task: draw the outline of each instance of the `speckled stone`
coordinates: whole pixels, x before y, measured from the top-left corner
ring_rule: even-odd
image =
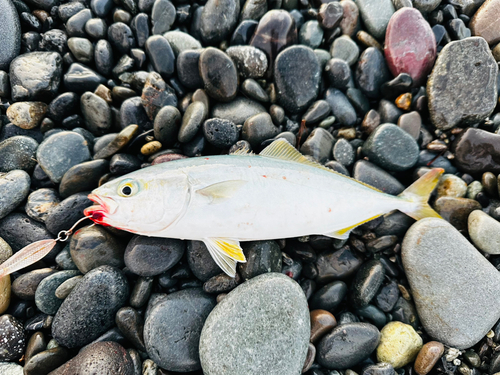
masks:
[[[28,195],[31,181],[29,176],[25,171],[19,170],[15,170],[7,173],[0,173],[0,191],[2,192],[0,196],[0,220],[6,216],[16,208]]]
[[[479,37],[472,37],[446,44],[440,52],[427,83],[427,92],[429,107],[432,122],[439,130],[448,130],[460,124],[466,125],[480,122],[492,113],[497,103],[497,81],[498,67],[485,40]],[[466,81],[462,77],[467,77]]]
[[[17,135],[0,142],[0,172],[7,172],[18,169],[19,170],[31,171],[36,164],[35,154],[38,147],[38,142],[34,139],[30,137],[22,135]]]
[[[35,293],[35,304],[39,310],[46,314],[52,315],[56,313],[63,301],[55,296],[55,292],[58,286],[62,284],[65,281],[80,274],[79,271],[73,270],[69,270],[65,271],[60,271],[50,275],[42,280],[38,286]]]
[[[451,225],[442,219],[426,218],[415,223],[408,231],[402,244],[402,260],[420,318],[426,332],[433,338],[447,345],[460,349],[468,348],[476,344],[490,330],[500,317],[500,277],[495,267],[487,260]],[[454,296],[453,303],[449,303],[450,296]]]
[[[205,322],[200,340],[200,356],[203,372],[207,375],[250,375],[264,373],[271,375],[286,374],[300,374],[307,355],[310,332],[310,318],[306,299],[300,286],[289,277],[276,273],[267,273],[256,277],[237,287],[216,306]]]
[[[469,235],[472,241],[480,250],[489,254],[500,254],[500,223],[487,214],[480,210],[475,210],[468,216],[468,227]]]
[[[9,64],[19,53],[21,45],[21,26],[19,21],[19,17],[13,2],[9,0],[2,0],[0,3],[0,25],[2,25],[2,29],[0,32],[1,43],[0,41],[0,71],[8,68]]]
[[[13,361],[19,359],[24,352],[26,343],[26,338],[23,325],[16,318],[11,315],[5,314],[0,317],[0,336],[2,339],[0,342],[0,362],[9,361]]]
[[[381,336],[379,345],[377,349],[377,358],[379,362],[383,362],[391,364],[395,368],[400,368],[413,361],[416,357],[422,347],[423,343],[422,339],[414,329],[409,325],[396,321],[387,324],[381,331]]]
[[[500,12],[500,0],[486,0],[475,13],[469,24],[469,28],[471,29],[472,35],[483,37],[491,46],[499,42],[500,42],[500,28],[498,22],[498,15]]]

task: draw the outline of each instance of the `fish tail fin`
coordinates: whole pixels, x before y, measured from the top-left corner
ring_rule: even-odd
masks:
[[[434,168],[421,177],[400,194],[399,197],[409,202],[415,203],[416,204],[401,209],[404,213],[416,220],[419,220],[428,217],[442,218],[436,211],[434,211],[428,203],[429,197],[438,183],[441,176],[444,172],[444,169],[440,168]]]

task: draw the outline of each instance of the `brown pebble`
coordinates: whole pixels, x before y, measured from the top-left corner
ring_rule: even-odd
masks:
[[[177,160],[183,159],[187,158],[187,156],[180,154],[175,153],[171,153],[169,154],[165,154],[155,157],[151,164],[154,165],[172,161]]]
[[[365,115],[361,125],[361,129],[366,135],[370,135],[375,129],[375,128],[379,126],[381,121],[379,113],[373,109],[371,109]]]
[[[8,276],[1,277],[0,280],[0,314],[3,314],[8,308],[10,303],[11,295],[11,282],[10,275],[6,275]]]
[[[356,138],[356,132],[355,128],[351,127],[349,128],[343,128],[339,129],[337,136],[339,138],[343,138],[347,140],[352,140]]]
[[[409,110],[411,107],[412,98],[412,94],[410,93],[404,93],[397,97],[397,98],[395,101],[396,106],[401,109],[404,110]]]
[[[113,101],[111,93],[111,91],[109,88],[102,84],[100,84],[96,89],[94,92],[94,94],[95,94],[104,100],[109,104],[111,104]]]
[[[373,47],[378,49],[383,52],[383,49],[379,42],[372,36],[366,32],[362,30],[355,35],[360,42],[367,47]]]
[[[313,343],[319,340],[323,336],[327,333],[331,331],[337,324],[335,317],[329,312],[325,310],[318,309],[310,312],[311,326],[311,334],[310,341]]]
[[[498,190],[497,183],[497,178],[493,173],[489,172],[485,172],[482,176],[481,182],[483,186],[485,191],[489,197],[493,198],[497,197]]]
[[[305,362],[303,367],[302,372],[303,373],[307,372],[312,366],[313,365],[316,354],[316,350],[315,346],[311,343],[309,343],[308,350]]]
[[[442,343],[435,341],[430,341],[423,345],[421,349],[418,354],[414,364],[414,368],[418,375],[425,375],[429,373],[437,362],[444,352],[444,347]]]

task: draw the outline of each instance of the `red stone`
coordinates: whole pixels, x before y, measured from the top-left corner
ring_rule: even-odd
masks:
[[[426,79],[433,66],[436,56],[436,42],[434,34],[430,26],[417,9],[404,7],[394,13],[389,22],[387,27],[385,43],[385,55],[388,67],[394,76],[404,73],[409,74],[412,78],[415,86],[422,84]]]

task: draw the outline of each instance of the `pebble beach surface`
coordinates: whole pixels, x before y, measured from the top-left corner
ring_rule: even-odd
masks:
[[[444,219],[428,218],[417,222],[400,212],[392,212],[355,228],[346,241],[318,235],[242,243],[247,262],[238,264],[236,278],[223,274],[202,242],[138,236],[112,228],[82,223],[68,241],[57,245],[42,261],[0,279],[0,375],[171,375],[184,373],[192,375],[492,375],[500,372],[500,123],[498,62],[500,58],[500,0],[80,0],[0,0],[0,264],[32,242],[54,238],[82,218],[91,189],[146,166],[199,156],[228,154],[242,149],[258,153],[275,139],[284,138],[310,159],[395,196],[433,167],[445,169],[429,203]],[[300,195],[288,204],[300,204]]]

